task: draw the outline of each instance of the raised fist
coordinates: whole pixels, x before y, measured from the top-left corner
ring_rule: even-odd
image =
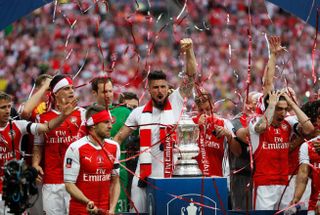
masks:
[[[185,52],[189,50],[192,50],[193,46],[193,43],[191,38],[185,38],[180,41],[181,52]]]

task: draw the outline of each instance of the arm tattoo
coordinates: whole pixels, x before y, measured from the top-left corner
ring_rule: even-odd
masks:
[[[181,84],[179,89],[181,94],[184,96],[182,97],[190,97],[192,94],[192,90],[194,86],[194,77],[193,77],[186,75],[184,79]]]
[[[271,106],[269,105],[265,113],[265,116],[267,120],[268,125],[270,125],[272,122],[275,109],[275,106]]]
[[[257,133],[261,133],[264,132],[264,131],[267,127],[268,126],[272,123],[272,121],[275,109],[275,106],[269,105],[265,113],[265,117],[261,117],[257,123],[256,124],[254,128]]]

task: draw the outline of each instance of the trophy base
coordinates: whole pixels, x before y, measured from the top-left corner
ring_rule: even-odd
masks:
[[[198,177],[202,176],[202,173],[200,169],[196,160],[192,159],[193,160],[178,160],[175,166],[175,168],[173,172],[173,177]]]

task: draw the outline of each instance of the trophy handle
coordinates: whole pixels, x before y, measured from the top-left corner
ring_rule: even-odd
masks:
[[[197,210],[197,214],[200,215],[202,215],[203,214],[202,209],[202,207],[199,207]]]
[[[186,210],[185,207],[182,207],[181,210],[181,215],[185,215]]]

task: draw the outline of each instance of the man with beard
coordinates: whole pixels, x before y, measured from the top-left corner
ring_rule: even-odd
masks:
[[[184,79],[179,88],[175,90],[169,95],[168,91],[169,89],[165,74],[161,71],[153,71],[148,74],[148,88],[151,98],[149,102],[145,105],[134,109],[129,116],[125,124],[116,135],[114,139],[120,143],[132,133],[135,129],[140,128],[140,153],[139,160],[135,176],[132,183],[131,195],[134,206],[138,211],[134,211],[141,213],[147,212],[146,180],[149,176],[158,177],[171,177],[173,167],[172,150],[174,139],[174,124],[176,124],[181,114],[184,103],[184,98],[191,96],[194,83],[194,79],[196,71],[196,61],[193,50],[192,40],[188,38],[180,41],[181,51],[186,55],[186,74]]]
[[[70,196],[65,189],[65,186],[63,180],[63,164],[65,152],[70,144],[80,138],[79,131],[82,124],[84,124],[85,118],[85,111],[83,108],[77,107],[63,123],[57,128],[43,135],[35,136],[34,149],[32,164],[39,172],[38,181],[42,181],[43,177],[43,186],[42,190],[43,196],[43,206],[44,212],[48,215],[58,214],[56,215],[64,214],[68,214]],[[72,80],[68,77],[64,75],[57,75],[51,80],[50,85],[51,95],[53,100],[51,110],[37,116],[37,120],[42,123],[50,120],[63,111],[63,106],[61,105],[63,101],[67,101],[75,100],[74,89]],[[39,165],[43,157],[44,161],[44,169]]]

